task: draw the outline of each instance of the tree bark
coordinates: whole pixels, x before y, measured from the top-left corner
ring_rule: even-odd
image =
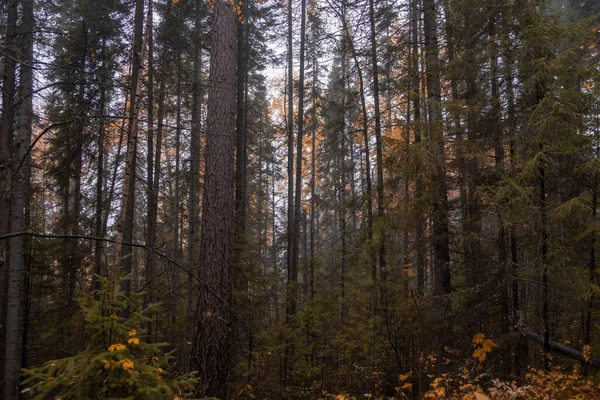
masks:
[[[427,80],[428,114],[430,129],[430,135],[429,139],[433,158],[434,168],[432,202],[432,236],[434,267],[434,295],[448,295],[451,291],[451,279],[449,265],[450,260],[449,249],[449,234],[447,210],[447,203],[444,141],[441,117],[441,99],[440,76],[439,48],[437,36],[437,28],[435,0],[423,0],[425,44],[425,56]],[[444,300],[443,308],[448,311],[449,302]]]
[[[148,14],[149,18],[147,24],[149,28],[148,43],[148,73],[147,89],[148,93],[147,102],[147,149],[146,182],[148,198],[147,202],[146,219],[146,244],[150,247],[154,247],[154,240],[156,233],[156,222],[153,217],[154,209],[154,198],[156,194],[154,191],[154,142],[155,138],[154,131],[154,78],[155,74],[154,63],[154,42],[152,33],[154,24],[153,19],[153,1],[149,0],[148,6],[150,11]],[[147,252],[145,259],[145,278],[147,287],[144,301],[146,306],[151,302],[153,297],[151,279],[152,281],[154,266],[154,256],[151,252]],[[150,332],[147,333],[151,336]]]
[[[418,0],[411,0],[411,21],[412,55],[411,59],[412,65],[412,97],[414,117],[413,121],[414,143],[418,145],[422,141],[421,128],[421,93],[420,89],[421,83],[419,71],[419,46],[420,38],[418,21],[421,13],[420,8],[421,2]],[[426,257],[425,226],[426,222],[424,213],[420,206],[417,209],[415,222],[416,258],[416,286],[417,290],[421,290],[425,286],[426,269]],[[423,178],[418,170],[415,179],[415,192],[414,196],[417,204],[421,203],[424,190],[423,185]]]
[[[132,247],[123,243],[132,243],[134,226],[135,202],[135,190],[138,136],[138,117],[141,104],[141,87],[143,74],[144,62],[146,55],[146,45],[142,42],[147,42],[148,28],[145,37],[143,33],[143,20],[144,0],[136,0],[135,12],[133,58],[130,95],[129,122],[127,130],[127,150],[121,209],[117,224],[117,242],[115,248],[113,279],[113,285],[117,284],[119,277],[127,276],[131,273],[132,265]],[[129,296],[131,292],[131,280],[129,277],[121,281],[121,289],[125,296]]]
[[[188,267],[198,267],[200,238],[199,234],[200,222],[199,204],[200,194],[200,152],[201,140],[203,91],[202,84],[202,63],[201,12],[202,0],[197,0],[196,15],[194,23],[194,29],[195,49],[193,62],[191,123],[189,192],[188,203],[188,244],[187,251]],[[193,311],[192,306],[196,291],[191,284],[188,288],[186,310],[186,324],[193,324]],[[189,326],[186,330],[186,342],[192,342],[193,327]],[[188,365],[190,354],[190,348],[186,346],[185,357]]]
[[[2,72],[2,116],[0,122],[0,234],[8,233],[10,229],[11,192],[12,170],[11,164],[14,130],[14,115],[15,89],[16,63],[12,57],[16,49],[15,39],[17,26],[17,1],[7,1],[7,12],[5,49],[8,53],[3,59],[4,68]],[[6,335],[6,327],[8,271],[9,241],[0,241],[0,343],[5,343]],[[0,377],[4,377],[5,346],[0,346]],[[4,379],[0,379],[0,394],[4,389]]]
[[[230,312],[232,293],[232,235],[234,215],[234,172],[236,85],[236,15],[231,4],[225,1],[215,1],[211,24],[211,60],[208,102],[206,153],[206,167],[203,202],[203,212],[201,224],[200,279],[204,284],[200,289],[199,295],[190,369],[199,371],[199,383],[196,390],[196,396],[225,398],[227,379],[231,365],[232,316]],[[212,289],[212,293],[208,291],[205,285]]]
[[[10,232],[18,232],[23,231],[26,202],[26,195],[29,187],[27,168],[19,168],[22,158],[27,165],[29,157],[28,150],[31,142],[32,130],[33,103],[32,99],[33,85],[33,71],[31,66],[33,59],[34,4],[33,0],[21,0],[22,20],[19,28],[21,35],[20,51],[24,60],[19,67],[18,107],[16,111],[16,134],[14,142],[14,152],[12,165],[19,169],[13,173],[10,227]],[[20,329],[20,315],[23,262],[23,237],[15,237],[10,240],[9,267],[8,271],[7,290],[6,339],[4,345],[6,353],[3,379],[5,383],[3,395],[5,399],[18,399],[20,359],[19,355]]]
[[[375,123],[376,155],[377,183],[377,208],[379,221],[380,225],[384,216],[384,192],[383,169],[382,139],[381,126],[380,100],[379,91],[379,75],[378,68],[377,45],[374,2],[373,0],[369,0],[370,43],[371,47],[371,55],[373,79],[374,115]],[[385,250],[386,242],[384,229],[379,229],[379,244],[378,248],[379,254],[379,263],[380,271],[382,275],[381,279],[384,279],[386,268]]]
[[[286,297],[286,324],[290,323],[291,316],[297,313],[297,292],[294,265],[294,246],[295,242],[294,235],[295,231],[294,220],[294,124],[293,103],[294,99],[293,82],[293,34],[292,25],[293,15],[292,0],[288,0],[287,18],[288,36],[288,69],[287,94],[288,98],[287,127],[288,142],[287,171],[288,175],[287,234],[287,274]],[[293,344],[287,342],[283,362],[282,383],[285,387],[288,383],[289,365],[289,360],[293,358],[295,350]]]

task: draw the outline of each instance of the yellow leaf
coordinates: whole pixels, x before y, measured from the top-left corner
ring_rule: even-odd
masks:
[[[111,345],[108,349],[109,352],[120,351],[126,348],[126,346],[122,344],[118,343]]]
[[[134,368],[134,364],[131,360],[127,359],[120,361],[121,365],[121,367],[125,370],[129,370]]]
[[[485,339],[485,334],[481,333],[478,333],[473,336],[472,342],[474,345],[477,344],[483,343],[483,342]]]
[[[135,336],[137,333],[138,332],[134,329],[132,329],[128,332],[128,336],[131,337]]]
[[[138,338],[130,338],[127,343],[130,344],[138,345],[140,343],[140,339]]]
[[[478,400],[490,400],[489,396],[486,395],[482,393],[478,392],[474,392],[475,399]]]

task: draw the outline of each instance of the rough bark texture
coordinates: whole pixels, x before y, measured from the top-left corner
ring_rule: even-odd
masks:
[[[11,153],[14,130],[14,109],[13,105],[15,98],[15,75],[16,63],[11,56],[16,48],[15,39],[17,16],[17,2],[9,1],[7,9],[7,20],[5,46],[4,50],[8,53],[2,60],[4,67],[2,71],[2,114],[0,122],[0,234],[9,233],[9,223],[11,196]],[[6,325],[5,321],[6,315],[7,299],[6,295],[8,274],[8,241],[0,241],[0,343],[4,343],[6,336]],[[4,376],[5,347],[0,345],[0,376]],[[3,393],[4,380],[0,378],[0,393]]]
[[[203,211],[201,224],[200,271],[199,277],[202,283],[199,294],[195,329],[191,361],[191,369],[198,370],[200,379],[196,396],[225,398],[227,379],[231,365],[231,342],[233,322],[230,310],[232,292],[232,240],[234,213],[234,161],[235,139],[236,84],[236,17],[229,2],[215,1],[211,24],[211,62],[208,88],[207,132],[205,164],[206,170],[204,186]]]
[[[18,161],[30,156],[27,152],[31,141],[32,131],[32,94],[33,72],[30,66],[33,58],[33,31],[34,27],[33,0],[23,0],[21,4],[22,8],[22,22],[20,28],[22,35],[22,40],[20,48],[24,60],[20,65],[20,75],[18,94],[19,106],[16,111],[16,124],[17,128],[14,144],[14,155],[12,164],[18,167],[13,171],[11,217],[10,222],[10,231],[17,232],[24,230],[24,220],[28,185],[27,162],[22,164]],[[6,353],[4,375],[4,399],[18,399],[20,358],[19,354],[21,285],[23,265],[23,237],[15,237],[10,240],[9,267],[8,271],[7,290],[6,339],[4,345]]]

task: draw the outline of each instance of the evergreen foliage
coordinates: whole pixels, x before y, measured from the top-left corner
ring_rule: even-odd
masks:
[[[142,309],[143,293],[136,293],[129,297],[124,296],[118,284],[114,290],[107,279],[102,279],[102,290],[91,293],[81,292],[77,301],[85,323],[85,332],[88,345],[86,349],[71,357],[48,361],[41,367],[24,370],[27,379],[23,383],[23,393],[37,400],[47,399],[49,396],[67,399],[187,399],[198,380],[194,373],[182,375],[178,374],[174,364],[172,352],[165,352],[166,343],[148,343],[142,328],[149,320],[148,315],[157,309],[158,305],[154,304]],[[128,317],[122,317],[124,310],[130,310]]]

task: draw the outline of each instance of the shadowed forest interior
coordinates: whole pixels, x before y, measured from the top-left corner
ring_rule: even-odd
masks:
[[[1,117],[0,122],[0,399],[458,399],[600,399],[600,278],[598,264],[600,220],[600,1],[585,0],[0,0]]]

